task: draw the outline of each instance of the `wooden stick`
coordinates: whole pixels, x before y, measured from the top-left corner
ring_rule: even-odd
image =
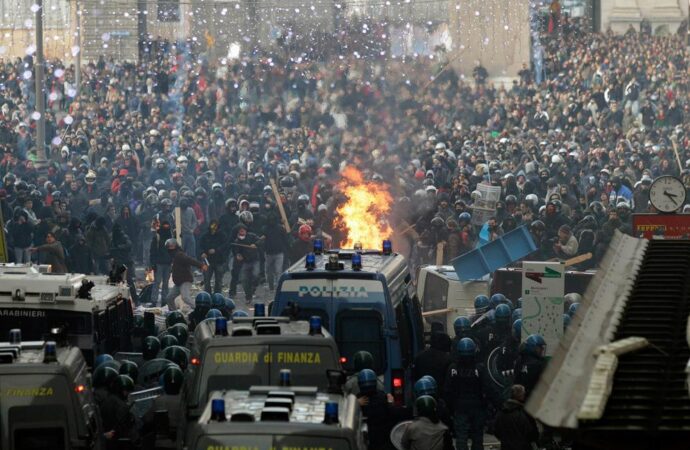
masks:
[[[280,214],[283,222],[284,227],[287,233],[290,233],[291,229],[283,206],[275,180],[271,178],[270,183],[277,205]]]
[[[436,266],[443,266],[444,252],[445,243],[446,242],[442,241],[437,244],[436,253]]]
[[[181,233],[181,208],[179,207],[175,207],[175,218],[176,234],[176,238],[181,248],[183,248],[182,246]]]
[[[422,314],[423,317],[427,317],[437,315],[445,314],[453,312],[453,309],[449,308],[445,308],[445,309],[436,310],[424,312]]]
[[[678,166],[679,174],[682,174],[683,168],[679,154],[677,146],[677,139],[673,138],[672,140],[671,138],[672,147],[677,160]]]

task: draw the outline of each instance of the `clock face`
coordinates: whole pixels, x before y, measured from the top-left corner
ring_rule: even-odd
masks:
[[[682,207],[685,202],[686,192],[685,187],[680,179],[670,176],[663,176],[656,179],[652,184],[650,188],[650,201],[653,207],[659,211],[666,213],[673,212]]]

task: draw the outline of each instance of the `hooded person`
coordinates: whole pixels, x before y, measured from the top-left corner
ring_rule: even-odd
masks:
[[[450,354],[451,338],[445,333],[435,332],[431,334],[431,340],[429,348],[424,350],[415,356],[413,363],[413,379],[417,380],[426,375],[432,376],[436,380],[439,385],[443,386],[447,369],[452,361]]]
[[[204,287],[206,292],[218,293],[222,292],[222,282],[227,263],[228,247],[228,237],[223,231],[219,229],[219,222],[216,218],[210,221],[207,231],[201,236],[200,243],[201,260],[208,261],[209,269],[204,274]],[[215,289],[211,291],[211,279],[215,278]]]
[[[298,229],[297,238],[293,243],[290,249],[290,259],[291,263],[295,263],[301,258],[313,250],[312,233],[312,227],[306,224],[302,224]]]

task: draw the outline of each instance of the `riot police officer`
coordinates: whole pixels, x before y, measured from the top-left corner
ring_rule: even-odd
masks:
[[[542,336],[534,333],[527,338],[521,348],[515,367],[515,384],[519,384],[524,386],[528,398],[536,385],[545,366],[546,362],[544,357],[546,349],[546,343]]]
[[[208,292],[202,291],[196,294],[195,301],[195,306],[192,312],[188,315],[189,322],[189,326],[190,332],[194,330],[198,323],[205,319],[208,312],[211,307],[211,303],[212,299]]]
[[[354,374],[349,377],[343,387],[345,395],[351,394],[355,395],[359,395],[358,375],[362,370],[367,369],[374,370],[374,360],[372,354],[366,351],[358,351],[353,356],[353,360]],[[377,378],[377,389],[383,391],[384,389],[383,383]]]
[[[452,441],[450,436],[448,427],[439,419],[436,400],[431,395],[422,395],[416,399],[415,404],[417,413],[417,417],[405,430],[402,437],[401,443],[403,450],[447,450],[452,449]]]
[[[120,447],[117,441],[124,440],[128,440],[132,449],[136,449],[141,448],[142,444],[135,418],[131,411],[127,401],[128,394],[133,392],[135,387],[134,382],[128,375],[118,375],[110,384],[109,394],[107,398],[103,403],[101,410],[102,421],[106,439],[106,449],[116,449]]]

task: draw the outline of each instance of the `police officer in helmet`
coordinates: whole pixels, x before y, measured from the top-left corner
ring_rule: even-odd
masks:
[[[358,383],[358,375],[362,370],[367,369],[374,370],[374,360],[372,354],[366,351],[358,351],[353,356],[353,364],[354,372],[347,380],[343,387],[345,395],[353,394],[354,395],[358,395],[360,391]],[[383,383],[377,378],[377,389],[383,391],[384,387]]]
[[[407,450],[453,450],[452,441],[450,436],[448,427],[439,419],[437,408],[437,403],[433,396],[427,395],[422,395],[416,399],[415,406],[418,416],[404,431],[401,442],[402,449]]]

